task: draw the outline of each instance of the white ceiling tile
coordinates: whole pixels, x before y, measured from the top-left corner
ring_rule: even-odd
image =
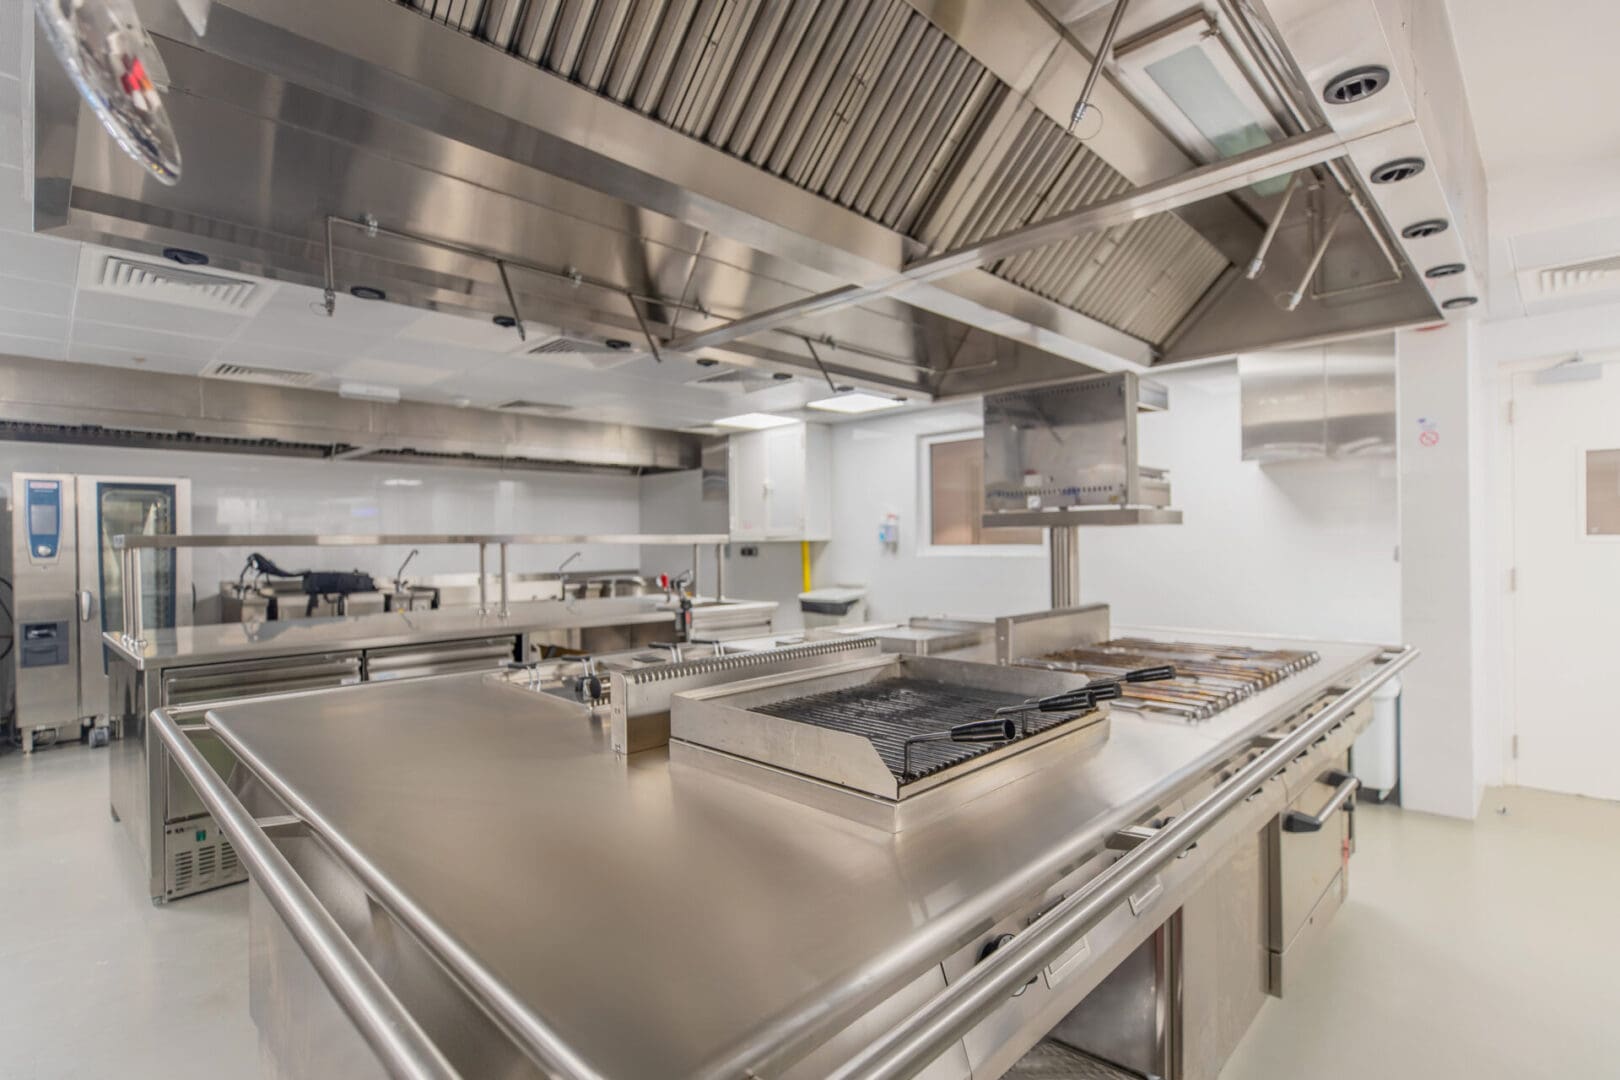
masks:
[[[25,196],[26,177],[22,169],[0,166],[0,233],[7,231],[28,232],[32,227],[32,205]]]
[[[111,349],[130,356],[155,355],[202,361],[211,360],[222,344],[219,340],[99,323],[77,318],[72,327],[72,343]]]
[[[0,274],[67,284],[77,282],[79,242],[24,232],[6,231],[0,233]]]
[[[476,318],[442,312],[428,311],[417,313],[417,318],[401,329],[397,336],[400,341],[428,342],[489,351],[508,352],[523,345],[514,328],[497,326],[492,319],[480,317]],[[532,320],[526,320],[525,329],[531,342],[555,333],[555,328]]]
[[[66,318],[72,314],[74,303],[74,289],[70,286],[22,278],[0,277],[0,308],[37,312]]]
[[[88,321],[218,340],[234,336],[248,320],[245,316],[197,309],[181,304],[136,296],[104,292],[83,287],[79,292],[77,306],[74,313],[76,321]]]
[[[0,333],[0,354],[4,354],[42,359],[62,360],[66,357],[67,346],[65,340],[43,339],[12,335]]]
[[[0,74],[0,164],[21,168],[24,163],[24,157],[21,83],[15,78]],[[0,51],[9,51],[13,46],[9,42],[0,44]]]
[[[336,374],[341,378],[372,382],[399,388],[434,386],[445,378],[445,373],[435,368],[403,363],[372,357],[360,357],[349,360],[338,369]]]
[[[28,48],[28,34],[31,22],[32,5],[21,0],[8,0],[0,5],[0,73],[20,79],[23,70],[24,50]]]
[[[132,355],[126,350],[83,344],[75,341],[69,345],[66,358],[71,362],[174,374],[195,376],[208,365],[208,361],[190,358],[167,356],[151,353]]]
[[[67,339],[69,324],[65,317],[39,312],[0,308],[0,333],[54,340]]]
[[[337,322],[300,306],[288,307],[278,304],[274,298],[260,313],[243,327],[237,336],[238,340],[275,347],[325,353],[358,356],[377,341],[373,332],[345,328]]]

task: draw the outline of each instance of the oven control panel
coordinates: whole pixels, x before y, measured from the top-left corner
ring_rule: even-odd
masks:
[[[50,564],[58,558],[61,547],[62,521],[62,484],[61,480],[28,479],[25,486],[24,499],[25,530],[30,561],[35,564]]]

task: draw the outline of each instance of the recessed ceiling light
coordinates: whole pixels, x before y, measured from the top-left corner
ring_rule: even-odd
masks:
[[[400,401],[401,393],[398,388],[374,384],[344,381],[339,384],[339,394],[342,398],[394,403]]]
[[[789,418],[763,413],[754,412],[718,419],[713,422],[716,427],[740,430],[760,430],[790,425],[798,422]]]
[[[859,392],[849,392],[807,403],[807,408],[852,415],[876,412],[900,407],[907,403],[902,399]]]
[[[419,487],[423,485],[423,480],[419,478],[390,477],[383,481],[383,486],[394,487]]]

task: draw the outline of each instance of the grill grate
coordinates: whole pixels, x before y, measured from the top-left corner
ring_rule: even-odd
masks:
[[[996,709],[1024,702],[1022,696],[915,678],[900,677],[880,680],[860,686],[839,689],[754,707],[754,711],[782,719],[866,737],[891,773],[902,782],[918,779],[959,764],[1006,744],[918,743],[912,748],[910,776],[903,772],[905,740],[910,737],[942,731],[960,724],[991,719]],[[1042,733],[1086,713],[1082,712],[1030,713],[1019,716],[1021,736]]]
[[[1032,661],[1036,665],[1083,673],[1093,680],[1118,676],[1133,669],[1168,663],[1174,666],[1179,677],[1168,681],[1121,686],[1119,703],[1122,707],[1177,714],[1189,720],[1203,720],[1319,661],[1319,653],[1303,650],[1268,650],[1243,647],[1155,641],[1150,639],[1124,638],[1097,644],[1056,651]]]

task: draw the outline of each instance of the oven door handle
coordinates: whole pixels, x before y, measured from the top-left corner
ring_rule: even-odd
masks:
[[[1346,806],[1353,807],[1353,798],[1360,785],[1359,779],[1347,773],[1335,770],[1323,774],[1319,779],[1324,783],[1337,783],[1332,795],[1317,813],[1309,814],[1296,810],[1289,810],[1283,815],[1282,826],[1284,831],[1296,833],[1316,832],[1321,830],[1333,813]]]

